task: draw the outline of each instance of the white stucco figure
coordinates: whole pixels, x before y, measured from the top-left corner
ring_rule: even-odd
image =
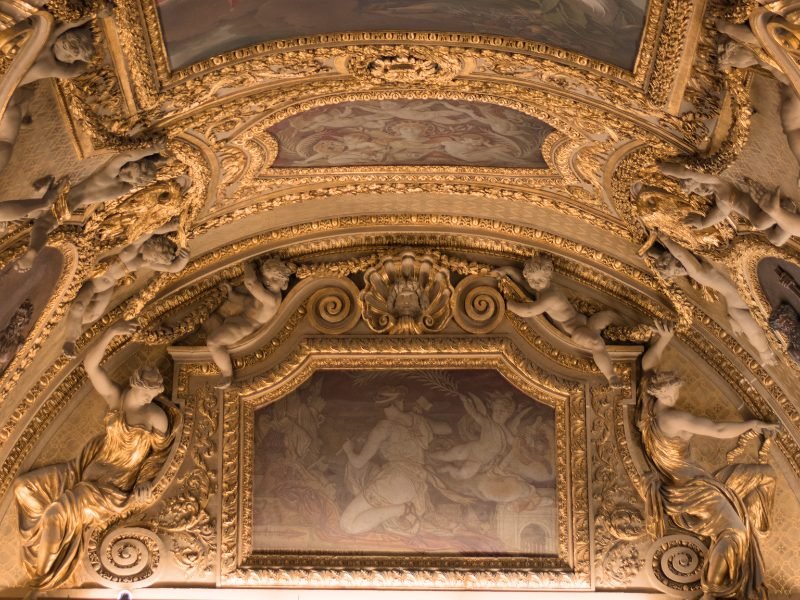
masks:
[[[704,229],[718,224],[733,214],[737,214],[747,219],[755,229],[763,231],[771,243],[779,246],[785,243],[791,236],[776,221],[773,217],[760,206],[758,201],[741,187],[716,175],[702,173],[689,169],[679,163],[663,162],[658,166],[665,175],[680,180],[681,186],[685,191],[713,199],[713,205],[705,216],[694,214],[688,215],[684,222],[696,229]]]
[[[212,315],[212,324],[206,326],[206,330],[210,332],[207,339],[207,347],[222,374],[222,380],[216,387],[223,389],[230,386],[233,374],[233,366],[229,351],[229,347],[239,342],[269,322],[276,315],[282,300],[282,292],[287,289],[293,270],[291,266],[277,259],[267,259],[260,263],[257,274],[255,263],[245,263],[244,268],[244,285],[249,294],[240,294],[228,286],[229,297],[226,306],[227,316]]]
[[[62,179],[57,182],[51,177],[47,177],[33,184],[37,189],[44,188],[46,192],[39,198],[31,198],[0,201],[0,223],[4,223],[18,220],[38,218],[50,210],[57,198],[63,191],[67,183],[67,179]]]
[[[724,45],[720,54],[720,65],[723,69],[738,68],[742,69],[757,66],[771,73],[780,83],[781,102],[779,112],[782,127],[789,147],[796,159],[800,164],[800,98],[789,83],[789,80],[783,72],[772,63],[759,56],[764,51],[761,44],[751,29],[747,24],[737,24],[724,20],[717,20],[717,30],[729,37],[730,42]]]
[[[76,342],[84,326],[91,324],[100,318],[109,306],[115,287],[125,276],[143,269],[149,269],[160,272],[177,273],[187,266],[189,253],[187,249],[177,247],[164,233],[175,230],[176,225],[173,221],[162,228],[141,237],[121,250],[112,260],[104,272],[90,279],[83,284],[71,306],[66,318],[66,331],[63,351],[68,356],[76,356]]]
[[[660,235],[659,240],[668,252],[656,258],[656,267],[665,278],[672,278],[683,275],[687,275],[701,285],[717,292],[725,301],[729,323],[734,333],[745,338],[757,352],[760,364],[769,365],[775,364],[776,358],[770,347],[763,330],[752,316],[748,307],[729,278],[716,267],[702,257],[698,257],[672,240]]]
[[[608,326],[620,319],[616,312],[609,310],[601,311],[589,317],[577,311],[562,290],[552,284],[553,262],[547,257],[535,255],[525,263],[522,275],[530,288],[536,295],[536,299],[531,302],[508,301],[507,306],[508,310],[525,318],[546,315],[565,333],[569,336],[576,345],[591,352],[595,364],[612,386],[622,386],[622,379],[615,374],[613,365],[600,332]],[[518,272],[512,269],[507,268],[496,271],[519,280]]]
[[[93,36],[88,24],[90,16],[77,22],[61,24],[55,27],[36,58],[18,82],[12,93],[5,110],[0,117],[0,171],[6,167],[10,159],[21,125],[30,121],[29,104],[32,94],[31,84],[44,79],[54,78],[61,79],[69,79],[85,73],[94,55]]]
[[[160,145],[118,153],[84,179],[69,189],[66,202],[68,211],[72,212],[127,195],[155,180],[160,166],[163,160],[161,154],[164,148]],[[56,215],[49,211],[42,211],[34,223],[31,233],[28,250],[15,264],[15,269],[22,272],[30,269],[37,255],[46,244],[48,236],[59,224]]]

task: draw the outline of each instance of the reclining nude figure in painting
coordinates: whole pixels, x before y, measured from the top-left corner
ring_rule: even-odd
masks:
[[[293,271],[293,267],[275,258],[264,260],[260,265],[261,282],[254,263],[244,263],[244,285],[249,294],[240,294],[229,285],[225,286],[228,292],[228,300],[225,304],[229,316],[224,317],[216,312],[203,327],[208,331],[207,346],[212,358],[220,370],[222,378],[216,388],[225,389],[231,385],[233,376],[233,363],[228,349],[271,321],[277,312],[282,301],[282,292],[287,289]]]
[[[601,311],[589,317],[577,311],[563,292],[552,284],[553,261],[546,257],[534,254],[525,264],[522,274],[527,285],[536,293],[536,299],[531,302],[508,301],[507,306],[508,310],[524,318],[546,315],[580,347],[590,351],[597,367],[613,387],[619,387],[623,384],[621,378],[615,374],[613,365],[600,332],[621,318],[616,312],[609,310]],[[523,283],[517,270],[512,268],[498,269],[497,273],[509,276],[519,283]]]
[[[522,418],[530,409],[524,409],[511,418],[515,411],[515,403],[508,394],[497,393],[490,397],[491,410],[487,409],[486,405],[476,394],[470,393],[460,397],[466,412],[479,427],[480,431],[478,439],[460,444],[446,450],[429,453],[432,459],[448,463],[439,467],[439,471],[459,480],[469,480],[487,465],[499,462],[504,451],[510,447],[511,440]]]

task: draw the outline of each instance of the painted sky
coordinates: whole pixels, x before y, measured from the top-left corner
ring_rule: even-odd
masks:
[[[266,41],[326,33],[354,31],[428,31],[494,34],[522,38],[546,43],[629,69],[634,65],[645,20],[646,0],[158,0],[158,7],[167,48],[173,68],[180,68],[223,52]]]

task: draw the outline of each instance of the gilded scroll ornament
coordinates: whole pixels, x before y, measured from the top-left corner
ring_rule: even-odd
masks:
[[[161,374],[153,367],[143,367],[134,372],[128,385],[121,386],[112,381],[100,364],[106,349],[115,337],[131,333],[134,329],[129,323],[121,322],[108,329],[95,346],[87,353],[84,364],[89,379],[96,390],[108,402],[109,410],[105,418],[106,431],[86,444],[79,457],[69,462],[42,467],[20,476],[13,487],[17,503],[24,564],[30,578],[29,586],[34,589],[49,589],[59,586],[72,574],[83,553],[84,528],[91,525],[98,526],[125,512],[150,501],[153,487],[153,480],[159,472],[173,439],[167,410],[152,402],[165,390]]]
[[[673,596],[684,598],[696,597],[701,588],[701,577],[704,565],[708,556],[708,548],[696,537],[684,534],[673,534],[659,538],[653,543],[647,553],[646,560],[652,574],[652,581],[661,591]]]
[[[385,257],[380,266],[369,268],[364,275],[365,286],[360,295],[364,320],[370,328],[377,333],[404,334],[430,333],[442,330],[453,316],[450,301],[453,292],[449,272],[437,265],[434,259],[428,256],[417,257],[413,252],[409,251],[398,255]]]
[[[325,287],[315,292],[308,298],[307,305],[308,319],[312,326],[322,333],[332,335],[343,334],[352,329],[359,321],[361,317],[361,307],[358,288],[349,279],[340,279],[331,282]]]
[[[146,587],[159,579],[164,567],[165,550],[164,543],[160,537],[150,530],[140,527],[119,527],[104,531],[98,530],[90,537],[84,557],[88,570],[99,582],[108,587],[119,587],[121,583],[126,587]]]
[[[505,300],[497,288],[497,281],[494,277],[486,275],[482,276],[468,276],[457,284],[453,298],[453,316],[456,323],[466,331],[473,334],[489,333],[495,329],[502,321],[505,315]]]

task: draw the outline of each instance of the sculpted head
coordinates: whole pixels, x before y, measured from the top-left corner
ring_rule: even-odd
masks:
[[[163,159],[160,155],[156,154],[138,160],[125,163],[119,170],[117,178],[121,181],[129,184],[135,187],[141,187],[155,180],[159,169],[163,163]]]
[[[523,270],[523,276],[531,287],[535,290],[540,291],[549,287],[554,267],[552,260],[544,256],[535,253],[529,260],[525,262]]]
[[[289,281],[291,276],[294,272],[294,268],[290,265],[276,258],[270,258],[261,262],[260,267],[260,272],[264,285],[271,291],[276,292],[285,291],[288,287]]]
[[[714,189],[706,183],[699,182],[692,179],[685,179],[680,182],[680,187],[688,193],[706,197],[714,195]]]
[[[60,35],[53,43],[53,54],[58,61],[70,64],[77,62],[89,62],[93,59],[94,51],[93,38],[91,29],[87,26],[70,29]]]
[[[666,279],[671,279],[686,275],[686,271],[682,264],[668,251],[666,250],[655,255],[654,265],[659,274]]]
[[[177,254],[177,245],[165,235],[159,234],[151,237],[141,246],[140,253],[143,259],[150,265],[171,265]]]
[[[148,403],[164,392],[164,387],[163,378],[159,370],[151,365],[146,365],[136,370],[131,376],[129,380],[130,391],[128,395],[144,403]]]
[[[662,403],[669,406],[674,406],[678,399],[681,387],[683,382],[679,375],[672,371],[659,371],[652,376],[648,384],[647,391]]]

